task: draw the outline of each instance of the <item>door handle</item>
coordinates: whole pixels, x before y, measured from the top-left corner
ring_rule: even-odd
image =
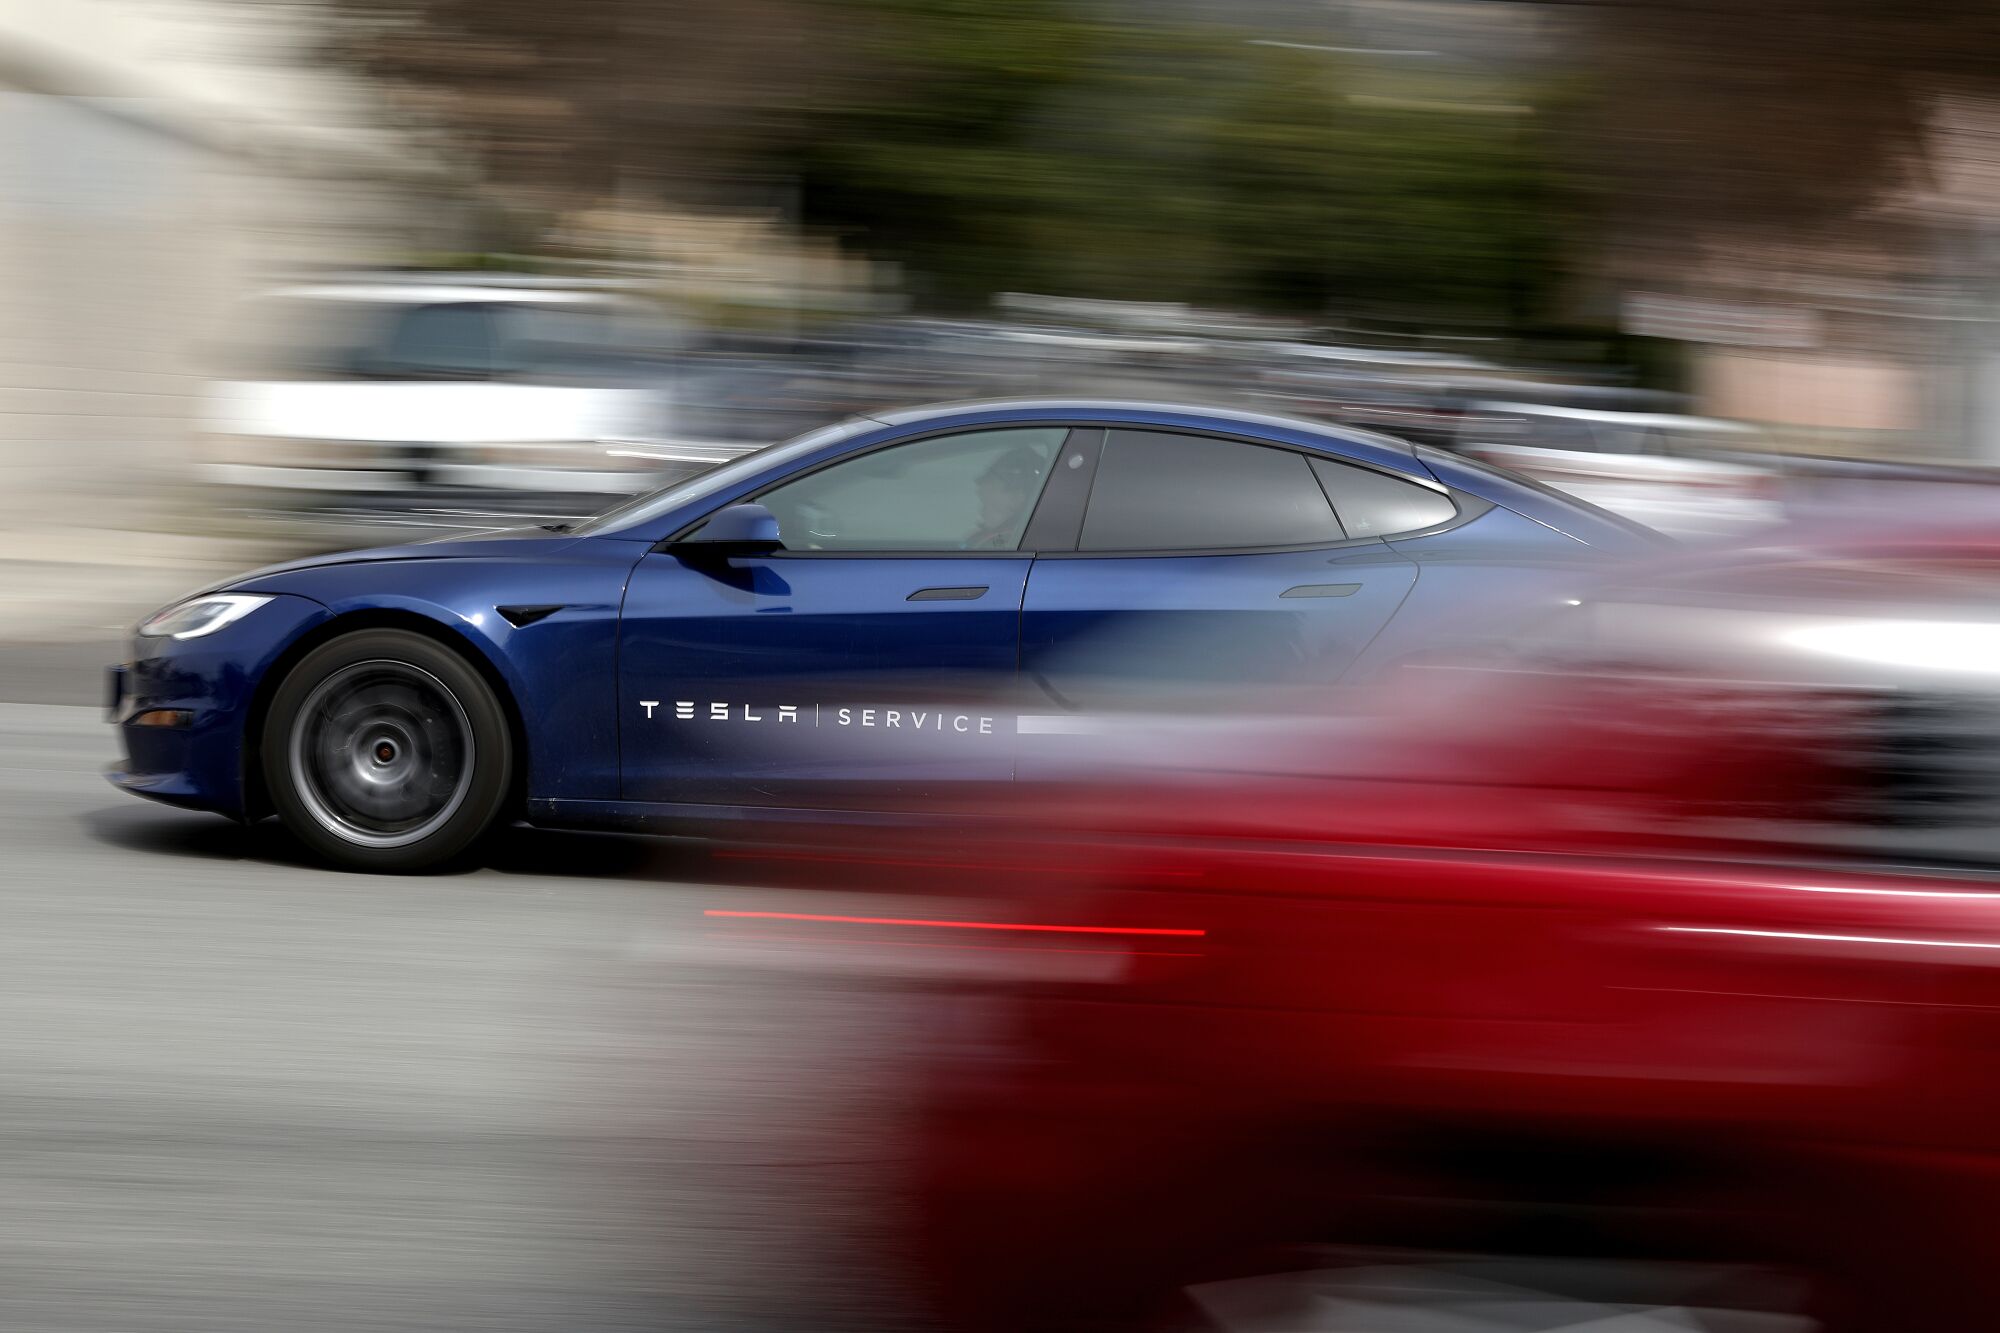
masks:
[[[975,600],[983,596],[988,590],[988,586],[948,586],[923,588],[908,594],[907,601],[918,601],[949,600],[958,601]]]
[[[1286,590],[1280,594],[1281,598],[1318,598],[1350,596],[1359,591],[1362,585],[1358,583],[1340,583],[1338,584],[1308,584],[1298,585]]]

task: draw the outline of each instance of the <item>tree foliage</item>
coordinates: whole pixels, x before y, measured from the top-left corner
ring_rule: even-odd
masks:
[[[581,206],[611,198],[698,194],[757,170],[761,157],[813,108],[828,80],[858,73],[828,61],[842,35],[836,11],[818,0],[373,0],[325,0],[329,57],[380,80],[416,118],[442,127],[492,186],[527,202]]]
[[[1531,117],[1365,104],[1349,96],[1350,70],[1326,54],[1258,46],[1226,27],[1162,27],[1084,16],[1058,0],[873,0],[864,63],[887,76],[847,93],[794,148],[807,216],[901,258],[931,278],[939,298],[966,300],[1005,286],[1134,299],[1181,299],[1303,311],[1399,306],[1485,319],[1525,315],[1547,283],[1560,204],[1543,164],[1544,139]]]
[[[1567,138],[1602,205],[1601,232],[1634,265],[1672,274],[1704,245],[1773,244],[1798,252],[1831,250],[1857,242],[1910,249],[1922,242],[1883,236],[1883,205],[1908,188],[1922,188],[1929,172],[1928,132],[1941,96],[1992,101],[2000,81],[2000,6],[1985,0],[1630,0],[1577,5],[1569,12],[1570,56],[1592,81]]]
[[[966,308],[1002,289],[1336,312],[1389,308],[1482,320],[1527,317],[1547,289],[1562,214],[1536,119],[1367,104],[1350,96],[1354,73],[1337,56],[1256,45],[1229,27],[1145,19],[1143,10],[1069,0],[577,0],[561,8],[519,0],[334,0],[348,57],[425,99],[505,186],[571,202],[637,191],[666,202],[781,199],[805,224],[838,234],[852,249],[901,264],[925,303]]]

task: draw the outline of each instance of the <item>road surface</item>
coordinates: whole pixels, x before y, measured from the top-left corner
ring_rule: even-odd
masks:
[[[667,843],[516,831],[504,836],[486,870],[392,880],[330,872],[304,862],[279,831],[158,808],[112,790],[99,775],[114,742],[92,708],[65,702],[0,702],[0,1329],[123,1331],[829,1329],[897,1326],[879,1243],[902,1105],[888,1053],[909,1030],[908,1006],[878,987],[757,966],[709,948],[702,907],[795,902],[812,895],[699,883],[705,863]],[[90,699],[96,677],[51,649],[0,672],[17,698]]]

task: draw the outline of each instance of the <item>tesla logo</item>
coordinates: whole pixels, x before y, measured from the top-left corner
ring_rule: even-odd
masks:
[[[765,706],[761,709],[748,705],[734,705],[719,701],[699,705],[693,701],[673,701],[674,719],[682,721],[692,721],[699,717],[718,722],[736,721],[755,722],[770,720],[796,723],[799,719],[799,709],[797,705]],[[657,700],[640,700],[640,704],[648,720],[653,719],[662,702]]]
[[[661,711],[671,705],[673,721],[705,723],[803,723],[814,728],[854,728],[975,735],[994,735],[994,716],[940,709],[847,705],[756,705],[723,701],[638,700],[647,720],[665,720],[666,714]]]

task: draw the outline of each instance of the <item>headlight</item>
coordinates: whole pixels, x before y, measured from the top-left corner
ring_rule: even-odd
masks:
[[[141,624],[137,632],[142,636],[152,637],[169,636],[179,641],[209,635],[246,616],[273,598],[264,595],[214,594],[191,599],[161,611]]]

